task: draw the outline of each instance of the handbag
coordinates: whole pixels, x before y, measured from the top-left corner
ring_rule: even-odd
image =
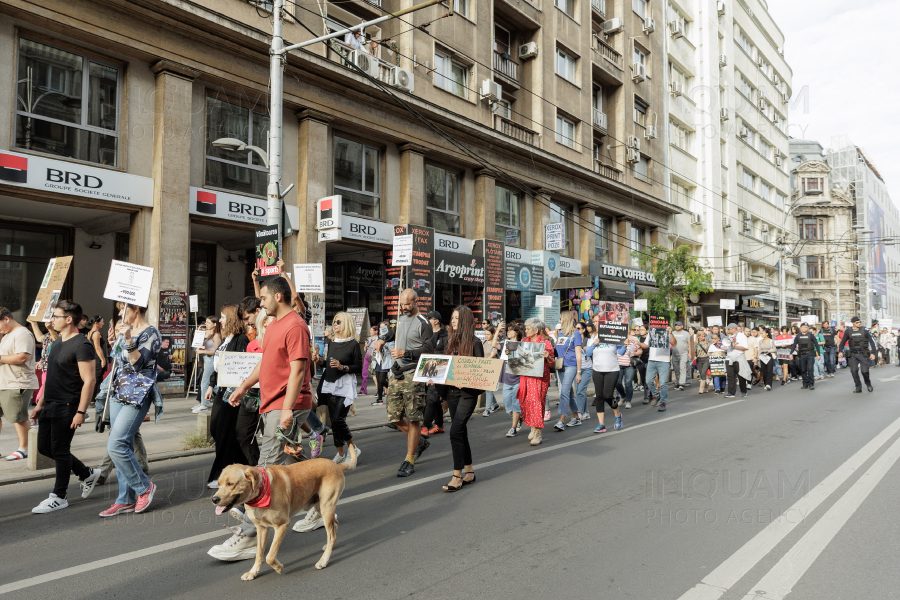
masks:
[[[554,366],[557,371],[560,371],[564,369],[564,360],[572,341],[574,337],[574,333],[573,335],[569,337],[569,341],[564,352],[563,353],[562,357],[556,358],[554,362]]]
[[[250,413],[258,413],[261,401],[258,389],[252,389],[241,398],[240,405],[244,410]]]

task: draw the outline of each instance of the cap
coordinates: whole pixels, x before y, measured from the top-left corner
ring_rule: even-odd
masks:
[[[427,320],[435,319],[439,321],[440,322],[442,322],[442,318],[439,312],[435,311],[431,311],[427,316]]]
[[[679,326],[683,326],[683,322],[679,321],[676,321],[675,324],[676,326],[681,325]]]
[[[726,328],[727,329],[738,328],[738,325],[735,323],[729,323]]]
[[[855,316],[851,318],[851,323],[860,322],[860,318],[856,316]]]

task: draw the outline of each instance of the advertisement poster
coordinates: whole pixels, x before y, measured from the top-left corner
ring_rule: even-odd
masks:
[[[34,303],[27,319],[32,322],[48,322],[65,282],[72,260],[72,256],[54,258],[50,260]],[[47,318],[43,319],[46,313]]]
[[[885,244],[872,243],[869,250],[870,282],[870,288],[872,292],[883,297],[887,295],[887,285],[886,248]],[[871,231],[870,240],[882,240],[885,236],[885,219],[883,210],[873,197],[869,196],[868,224]]]
[[[384,319],[390,322],[396,322],[399,306],[399,294],[401,290],[401,269],[405,271],[405,268],[393,265],[393,250],[386,250],[384,253],[384,261],[385,265],[384,272],[383,303],[384,315]]]
[[[533,377],[542,377],[544,372],[544,359],[543,354],[546,349],[544,343],[506,341],[504,347],[504,353],[507,363],[507,369],[514,375]]]
[[[279,271],[277,266],[278,256],[278,226],[259,227],[255,231],[255,248],[256,268],[259,269],[259,276],[264,278],[278,275]]]
[[[659,349],[669,349],[670,343],[669,334],[667,330],[669,323],[667,317],[661,316],[650,315],[649,320],[649,347]]]
[[[171,373],[167,381],[175,383],[184,381],[186,368],[186,345],[188,310],[188,299],[186,293],[172,290],[159,291],[159,314],[158,329],[161,335],[161,345],[160,355],[170,363],[168,367],[164,364],[159,365]]]
[[[368,331],[369,326],[368,319],[368,312],[367,308],[349,308],[345,311],[352,316],[354,320],[355,330],[356,334],[359,338],[364,330]]]
[[[396,225],[394,235],[413,234],[412,265],[404,268],[405,286],[414,289],[418,295],[418,308],[421,313],[426,314],[432,310],[434,305],[433,298],[435,287],[434,277],[435,261],[434,232],[433,228],[415,225]]]

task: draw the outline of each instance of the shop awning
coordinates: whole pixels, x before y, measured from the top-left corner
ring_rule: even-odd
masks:
[[[643,293],[651,293],[657,291],[657,288],[649,286],[641,285],[635,285],[635,296],[639,296]]]
[[[632,291],[629,283],[601,279],[599,292],[600,300],[633,302],[635,295]]]
[[[588,276],[578,276],[574,277],[562,277],[553,280],[552,290],[559,290],[580,289],[593,288],[594,283],[592,277]]]

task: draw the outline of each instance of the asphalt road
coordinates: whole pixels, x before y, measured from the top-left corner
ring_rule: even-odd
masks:
[[[542,597],[705,600],[755,598],[897,598],[900,529],[894,501],[900,491],[900,407],[895,390],[900,370],[889,366],[873,370],[876,393],[851,394],[852,382],[845,369],[806,392],[796,382],[768,393],[756,388],[745,399],[696,394],[696,386],[671,395],[667,413],[637,402],[625,413],[625,426],[620,432],[592,435],[596,419],[562,433],[546,430],[542,447],[529,447],[526,434],[505,438],[509,423],[505,415],[473,416],[470,431],[478,482],[453,495],[441,493],[452,469],[447,434],[434,436],[413,477],[401,480],[394,475],[405,451],[402,435],[387,429],[365,431],[356,437],[363,452],[358,469],[348,475],[339,516],[338,541],[328,569],[316,571],[326,532],[289,533],[279,555],[286,571],[279,576],[266,565],[255,582],[240,581],[251,562],[222,563],[206,555],[207,548],[226,539],[230,516],[216,516],[204,480],[211,458],[195,457],[154,464],[152,475],[160,490],[149,513],[104,520],[96,515],[113,500],[115,489],[108,484],[83,501],[73,477],[69,508],[44,516],[29,512],[52,488],[50,480],[0,487],[0,598],[142,598],[305,597],[336,599],[452,598],[511,599]]]

